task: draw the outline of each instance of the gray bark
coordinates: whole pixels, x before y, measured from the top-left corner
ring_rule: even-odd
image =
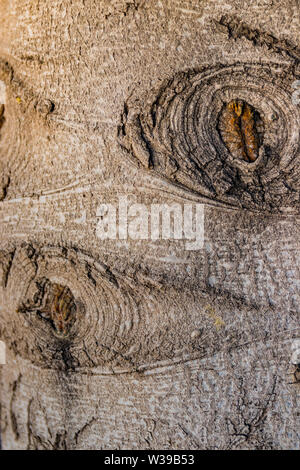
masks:
[[[0,3],[0,79],[5,85],[6,94],[0,125],[0,337],[7,347],[6,365],[1,365],[1,433],[3,449],[299,449],[299,365],[292,355],[299,332],[299,211],[300,105],[293,101],[294,83],[300,79],[299,0],[240,2],[183,0],[142,1],[105,0],[51,1],[7,0]],[[188,251],[184,240],[100,240],[97,235],[98,207],[103,203],[118,204],[118,196],[127,196],[129,202],[167,204],[204,203],[205,237],[203,249]],[[246,104],[244,109],[258,113],[252,148],[245,129],[240,147],[228,134],[235,132],[227,106],[234,99]]]

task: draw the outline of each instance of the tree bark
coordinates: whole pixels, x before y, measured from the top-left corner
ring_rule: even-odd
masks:
[[[299,275],[299,209],[300,107],[295,98],[295,82],[300,79],[299,0],[254,2],[118,0],[39,1],[3,0],[0,6],[0,78],[3,89],[0,128],[0,338],[6,345],[6,364],[1,366],[1,436],[3,449],[299,449]],[[121,196],[131,204],[204,204],[204,248],[187,251],[185,239],[136,240],[131,238],[99,239],[100,204],[118,205]]]

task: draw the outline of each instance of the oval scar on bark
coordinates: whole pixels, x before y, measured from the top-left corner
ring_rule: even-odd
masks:
[[[259,155],[259,151],[262,141],[263,134],[262,121],[258,112],[251,105],[244,101],[239,99],[230,101],[228,104],[225,104],[220,114],[218,124],[218,130],[223,142],[232,155],[241,159],[249,163],[255,162]]]
[[[47,279],[43,279],[42,281],[36,283],[37,290],[32,300],[24,304],[18,308],[18,312],[25,313],[30,312],[34,312],[41,318],[49,322],[54,331],[58,336],[63,337],[68,335],[75,320],[76,306],[75,300],[73,295],[69,288],[60,284],[51,282]]]

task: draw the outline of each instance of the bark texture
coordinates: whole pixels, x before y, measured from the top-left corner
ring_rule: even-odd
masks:
[[[300,105],[293,100],[294,84],[300,77],[300,9],[298,0],[223,1],[201,0],[87,0],[65,1],[2,0],[0,6],[0,79],[6,91],[0,113],[0,337],[7,345],[7,364],[1,366],[1,436],[4,449],[299,449],[299,364],[291,359],[295,342],[299,336],[299,287]],[[98,208],[101,203],[118,204],[118,197],[126,195],[130,202],[146,204],[205,203],[205,240],[203,250],[188,251],[183,240],[100,240],[97,234]]]

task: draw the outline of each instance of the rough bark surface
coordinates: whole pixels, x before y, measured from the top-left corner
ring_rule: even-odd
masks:
[[[66,1],[1,0],[0,7],[0,79],[5,86],[5,102],[0,109],[0,339],[7,344],[7,364],[1,366],[1,433],[3,449],[299,449],[299,365],[291,362],[293,344],[299,336],[299,287],[300,105],[293,102],[294,82],[300,79],[300,9],[298,0],[229,1],[195,0],[88,0]],[[97,236],[98,206],[103,203],[118,203],[118,197],[126,195],[129,201],[146,204],[205,203],[205,240],[203,250],[187,251],[183,240],[100,240]]]

